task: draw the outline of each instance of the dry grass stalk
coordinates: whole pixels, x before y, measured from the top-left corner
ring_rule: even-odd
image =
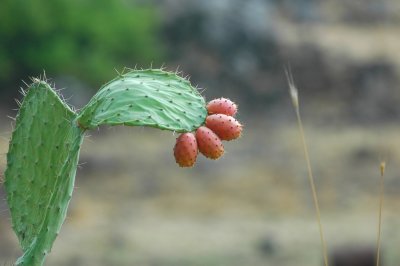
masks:
[[[304,154],[306,161],[309,181],[313,197],[319,231],[321,242],[324,261],[324,265],[328,266],[328,259],[326,243],[324,236],[319,205],[318,198],[314,182],[314,179],[311,164],[307,147],[305,139],[305,136],[299,108],[298,91],[294,83],[293,77],[289,68],[285,68],[285,72],[289,86],[289,90],[293,106],[295,110],[297,118],[297,121],[301,138]]]

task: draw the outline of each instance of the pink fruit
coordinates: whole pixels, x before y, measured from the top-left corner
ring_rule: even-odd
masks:
[[[215,114],[207,116],[205,125],[215,133],[222,140],[228,140],[226,141],[232,140],[238,138],[241,134],[242,130],[242,126],[236,119],[231,116],[226,115],[222,114]]]
[[[197,142],[195,137],[193,133],[183,133],[176,139],[176,143],[174,147],[174,155],[176,162],[181,167],[190,167],[194,165],[195,164],[198,152]]]
[[[220,139],[212,130],[206,127],[202,126],[197,129],[196,134],[196,138],[198,145],[199,151],[206,157],[212,159],[217,159],[222,156],[224,152],[224,148]]]
[[[237,106],[235,103],[228,99],[224,98],[220,98],[210,101],[207,105],[208,114],[223,114],[233,116],[236,114],[237,110]]]

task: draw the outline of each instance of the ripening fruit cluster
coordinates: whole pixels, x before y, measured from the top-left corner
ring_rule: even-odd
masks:
[[[228,99],[222,98],[211,100],[207,105],[208,116],[206,118],[205,125],[198,128],[195,133],[183,133],[176,139],[176,143],[174,149],[174,153],[175,159],[179,166],[184,167],[191,167],[195,164],[199,150],[205,157],[216,160],[223,155],[224,151],[222,140],[229,141],[240,137],[242,130],[242,126],[234,117],[237,112],[237,105]]]

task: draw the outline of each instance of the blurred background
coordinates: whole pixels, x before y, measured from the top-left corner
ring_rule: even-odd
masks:
[[[383,265],[399,265],[400,223],[400,175],[400,125],[400,0],[328,0],[324,1],[228,0],[201,1],[161,0],[144,1],[124,0],[2,0],[0,4],[0,175],[4,172],[9,138],[17,108],[16,99],[22,99],[19,90],[30,78],[46,74],[73,107],[78,109],[85,105],[98,88],[125,67],[147,68],[164,66],[171,71],[178,69],[200,88],[207,100],[222,96],[230,98],[240,104],[238,118],[245,126],[243,138],[225,145],[226,155],[218,161],[208,161],[201,156],[193,169],[180,169],[175,163],[172,152],[176,134],[145,128],[104,128],[91,132],[84,142],[73,196],[66,221],[45,265],[68,265],[213,266],[266,265],[299,266],[322,265],[321,247],[300,139],[283,69],[290,64],[300,95],[301,108],[319,195],[329,254],[345,253],[351,250],[367,254],[374,254],[378,217],[379,165],[382,159],[387,162],[382,238]],[[0,266],[12,263],[21,253],[12,230],[3,188],[0,184]]]

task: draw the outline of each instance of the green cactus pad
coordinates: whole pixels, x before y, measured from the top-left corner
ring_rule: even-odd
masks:
[[[17,265],[42,265],[45,255],[49,252],[65,218],[68,205],[72,192],[79,151],[83,136],[83,131],[74,123],[75,114],[58,96],[48,84],[42,81],[36,81],[29,88],[18,114],[7,157],[7,168],[5,174],[5,186],[14,230],[25,254],[17,261]]]
[[[68,205],[72,195],[80,148],[85,130],[97,127],[103,124],[113,125],[148,126],[180,132],[193,131],[204,123],[207,113],[205,101],[198,91],[191,86],[189,81],[172,73],[161,70],[134,70],[122,75],[103,86],[78,115],[73,111],[68,106],[46,82],[35,79],[29,88],[18,113],[7,156],[7,168],[5,174],[5,185],[8,204],[10,209],[13,227],[24,253],[17,261],[17,265],[34,266],[41,266],[50,250],[65,219]]]
[[[115,79],[103,86],[78,116],[78,123],[83,128],[88,129],[97,127],[102,124],[113,125],[148,126],[180,132],[188,132],[193,131],[204,123],[207,113],[204,99],[196,89],[192,87],[189,81],[173,73],[155,69],[147,70],[134,70],[121,75]]]

